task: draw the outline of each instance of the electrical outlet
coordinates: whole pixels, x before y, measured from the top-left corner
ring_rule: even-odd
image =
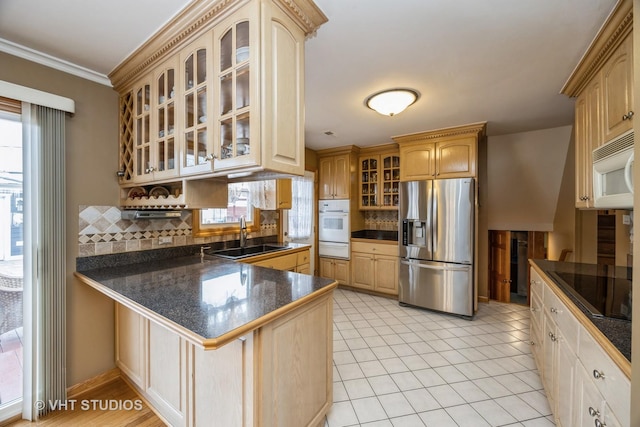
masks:
[[[159,245],[164,245],[173,243],[172,242],[172,237],[170,236],[161,236],[163,237],[159,237]]]
[[[630,215],[626,215],[625,213],[622,218],[623,220],[623,224],[626,225],[630,225],[631,221]]]

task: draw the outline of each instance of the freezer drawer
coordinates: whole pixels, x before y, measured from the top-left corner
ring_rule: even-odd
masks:
[[[474,294],[473,283],[473,265],[467,265],[402,259],[400,264],[399,281],[399,302],[406,304],[445,312],[465,316],[473,316],[473,298]]]

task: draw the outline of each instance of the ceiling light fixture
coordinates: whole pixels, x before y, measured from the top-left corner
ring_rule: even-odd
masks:
[[[398,114],[417,101],[419,97],[419,93],[413,89],[398,88],[381,91],[370,96],[365,100],[365,105],[369,108],[383,115],[392,116]]]

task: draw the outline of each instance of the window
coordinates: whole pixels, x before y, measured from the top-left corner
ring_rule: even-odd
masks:
[[[254,208],[252,204],[249,183],[232,183],[228,185],[228,203],[226,208],[216,208],[196,210],[193,211],[193,233],[194,237],[203,237],[230,233],[239,232],[239,222],[241,216],[245,216],[247,223],[247,228],[249,232],[258,231],[260,227],[259,217],[260,218],[259,209]]]

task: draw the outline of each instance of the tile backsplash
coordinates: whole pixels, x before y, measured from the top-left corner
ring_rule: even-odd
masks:
[[[371,230],[389,230],[394,231],[398,229],[398,210],[381,210],[377,211],[364,211],[365,228]]]
[[[118,207],[110,206],[79,206],[79,215],[78,256],[83,257],[182,246],[234,240],[239,238],[237,233],[208,237],[192,237],[192,217],[190,209],[183,211],[182,217],[164,220],[122,220],[121,211]],[[248,233],[250,238],[271,236],[277,235],[278,221],[278,211],[263,211],[261,213],[261,228],[259,232]],[[171,243],[159,245],[159,237],[171,237]]]

